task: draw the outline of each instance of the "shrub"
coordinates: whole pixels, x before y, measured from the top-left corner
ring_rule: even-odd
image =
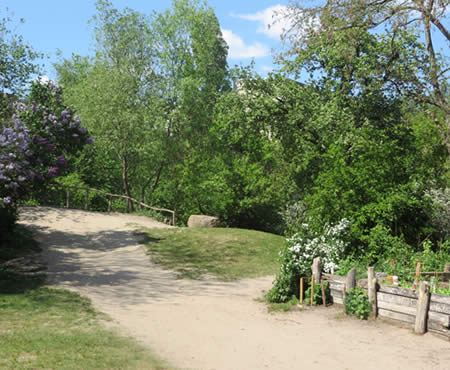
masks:
[[[313,302],[315,305],[319,305],[323,304],[322,292],[320,284],[315,284],[314,287],[314,291]],[[329,284],[328,282],[324,282],[324,288],[325,298],[326,302],[331,302],[331,295],[330,291]],[[310,302],[311,296],[311,285],[306,289],[304,297],[306,303]]]
[[[356,316],[360,319],[367,319],[371,311],[371,306],[368,300],[367,294],[361,287],[357,286],[351,290],[346,294],[345,299],[345,310],[347,314]]]
[[[338,268],[338,264],[346,245],[344,238],[349,225],[349,220],[343,219],[336,225],[330,226],[326,226],[323,231],[319,234],[311,230],[308,224],[302,224],[301,231],[292,237],[287,239],[286,247],[280,253],[281,270],[266,298],[273,302],[286,302],[294,295],[298,296],[299,288],[299,278],[302,276],[307,276],[311,275],[311,266],[314,258],[321,256],[324,271],[332,273]]]

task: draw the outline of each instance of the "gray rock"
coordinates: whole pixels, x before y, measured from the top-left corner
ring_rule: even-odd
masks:
[[[188,227],[202,227],[211,228],[218,227],[220,223],[220,221],[218,217],[203,215],[191,215],[188,220]]]

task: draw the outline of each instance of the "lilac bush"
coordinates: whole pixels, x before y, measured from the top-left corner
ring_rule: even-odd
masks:
[[[77,153],[84,145],[93,141],[86,128],[82,127],[80,118],[69,108],[62,104],[62,90],[50,81],[45,83],[36,82],[32,84],[29,98],[24,102],[19,102],[15,104],[16,113],[8,120],[1,125],[0,133],[0,222],[9,226],[14,220],[16,201],[25,198],[33,189],[44,188],[47,183],[56,177],[64,174],[68,166],[68,157]]]

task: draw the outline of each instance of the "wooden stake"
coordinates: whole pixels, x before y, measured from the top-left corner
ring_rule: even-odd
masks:
[[[111,212],[112,208],[112,198],[110,195],[108,202],[108,212]]]
[[[321,280],[321,290],[322,294],[323,306],[326,307],[326,301],[324,287],[324,282],[325,281]]]
[[[70,188],[67,188],[66,191],[66,208],[70,208]]]
[[[300,279],[300,293],[299,291],[300,304],[303,304],[303,293],[304,279],[302,276]]]
[[[313,263],[311,267],[312,271],[312,273],[316,282],[319,283],[321,280],[321,257],[317,257],[313,259]]]
[[[372,308],[372,316],[375,317],[377,316],[377,305],[376,288],[377,280],[375,276],[374,269],[374,267],[369,267],[368,270],[368,298]]]
[[[314,274],[311,278],[311,303],[310,301],[311,305],[312,306],[313,306],[314,292]]]
[[[345,287],[346,292],[349,292],[349,290],[355,288],[356,286],[356,270],[357,269],[353,268],[348,272],[346,279],[346,289]]]
[[[89,190],[86,190],[85,203],[85,210],[88,210],[89,192]]]
[[[428,284],[421,280],[419,290],[419,295],[417,303],[417,307],[416,314],[414,332],[417,334],[424,334],[427,330],[427,324],[428,312],[430,297],[430,293]]]
[[[414,285],[414,289],[417,289],[418,282],[420,274],[421,264],[420,262],[417,262],[416,267],[415,276]]]

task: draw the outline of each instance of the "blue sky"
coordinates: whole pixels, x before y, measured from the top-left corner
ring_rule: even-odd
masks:
[[[0,0],[0,15],[4,14],[6,7],[14,18],[15,32],[23,36],[25,41],[32,45],[36,50],[47,54],[49,58],[45,62],[45,73],[52,78],[56,77],[51,63],[58,61],[57,52],[58,48],[62,53],[63,57],[68,58],[74,53],[81,55],[91,54],[94,47],[92,27],[87,24],[89,19],[95,14],[95,0]],[[273,68],[272,57],[273,50],[279,49],[281,45],[279,37],[283,24],[267,27],[272,21],[273,11],[286,5],[289,1],[247,0],[209,0],[208,4],[213,7],[219,20],[224,37],[229,46],[229,65],[241,64],[246,65],[254,60],[257,73],[265,74]],[[171,0],[152,1],[148,0],[113,0],[114,6],[119,9],[127,7],[149,15],[153,10],[160,11],[171,6]],[[23,25],[18,22],[21,17],[26,21]]]

